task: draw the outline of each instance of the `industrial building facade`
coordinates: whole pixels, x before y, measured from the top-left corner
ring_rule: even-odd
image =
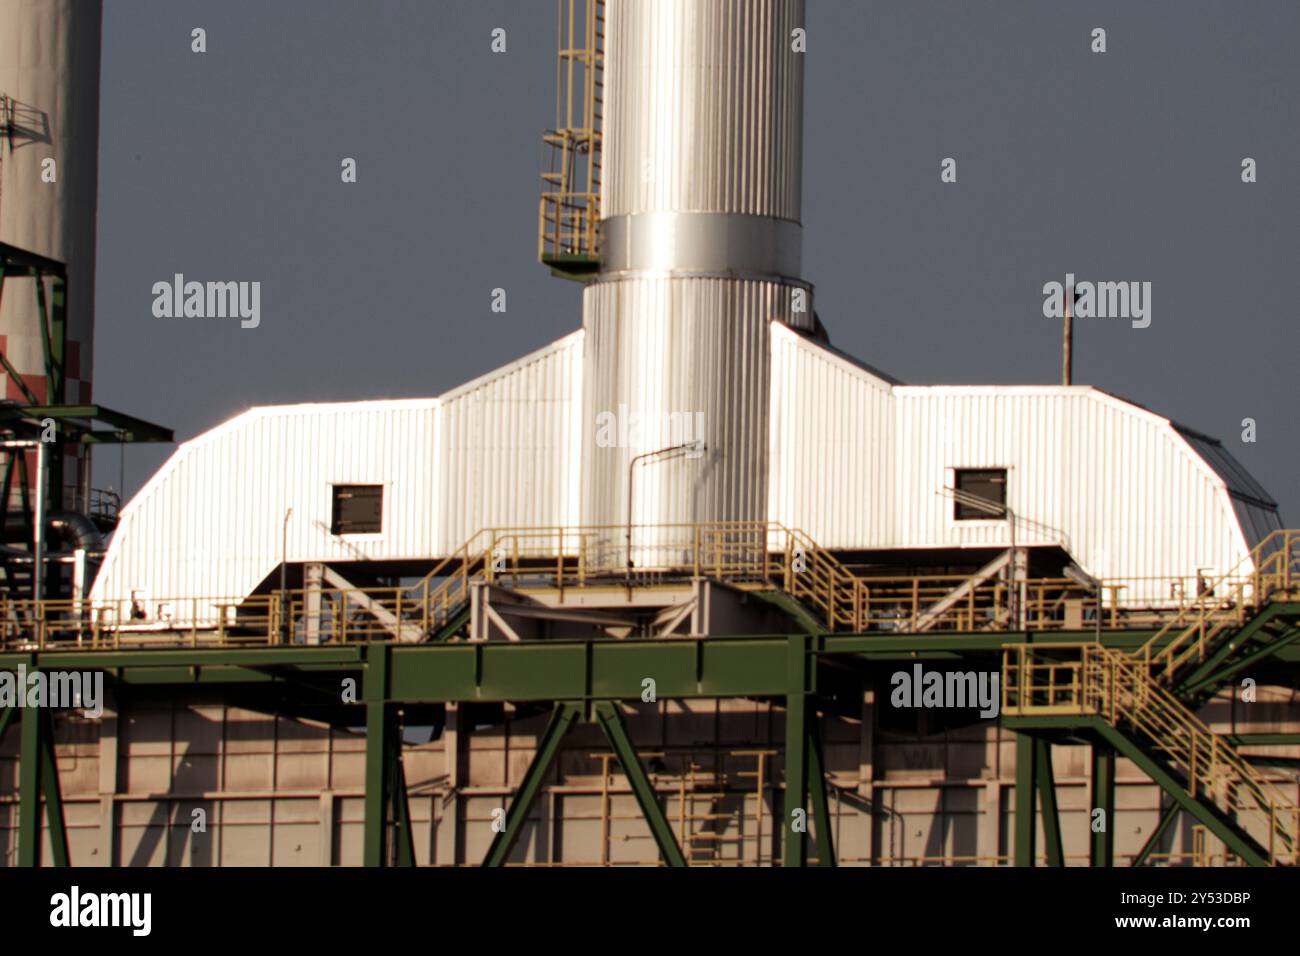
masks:
[[[559,275],[582,282],[582,327],[545,348],[435,398],[254,408],[183,444],[127,506],[103,518],[106,547],[88,530],[90,483],[48,515],[44,491],[56,486],[33,430],[49,417],[78,442],[170,439],[165,430],[108,410],[30,395],[12,408],[8,459],[34,462],[37,506],[18,505],[0,628],[0,671],[26,675],[81,671],[105,676],[104,713],[0,695],[0,858],[14,864],[169,865],[1120,865],[1154,863],[1293,865],[1300,856],[1300,790],[1288,769],[1300,740],[1289,684],[1300,634],[1300,533],[1286,531],[1272,499],[1213,438],[1088,386],[907,386],[834,349],[801,276],[803,0],[565,0],[561,5],[561,98],[539,212],[539,259]],[[29,271],[87,268],[72,249],[34,255],[4,231],[6,257]],[[98,6],[51,2],[64,56]],[[32,6],[9,2],[0,13],[20,36],[49,37]],[[986,700],[944,697],[953,688],[993,688]],[[47,527],[73,539],[63,551],[47,547]],[[81,200],[56,195],[50,216]],[[92,84],[63,70],[57,84]]]

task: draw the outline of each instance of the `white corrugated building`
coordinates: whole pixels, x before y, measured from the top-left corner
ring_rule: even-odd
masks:
[[[1059,550],[1096,578],[1123,579],[1128,602],[1169,600],[1171,576],[1187,581],[1241,567],[1254,543],[1279,525],[1275,504],[1217,444],[1144,409],[1087,386],[915,387],[898,384],[822,344],[810,286],[800,279],[803,56],[788,40],[804,22],[803,0],[618,0],[607,5],[597,271],[583,291],[583,330],[436,399],[255,409],[185,444],[127,507],[91,594],[98,601],[239,597],[269,586],[279,564],[388,562],[414,568],[449,554],[481,527],[622,526],[631,515],[637,526],[767,520],[806,530],[823,548],[862,555],[934,552],[936,564],[1016,545]],[[625,413],[651,425],[684,415],[703,420],[705,453],[656,460],[628,475],[636,456],[666,448],[664,430],[652,427],[613,448],[598,440],[598,417]],[[1006,517],[961,515],[949,489],[1002,495]],[[343,507],[372,515],[358,525],[337,522]]]
[[[823,548],[857,552],[963,548],[1004,549],[1012,545],[1012,520],[957,520],[950,489],[960,469],[1006,470],[1006,498],[1020,546],[1060,546],[1094,577],[1131,582],[1126,598],[1168,599],[1167,584],[1148,584],[1141,579],[1212,575],[1237,568],[1256,542],[1280,524],[1275,505],[1218,444],[1137,406],[1087,386],[906,386],[894,382],[778,322],[770,326],[767,473],[752,476],[767,500],[767,519],[807,531]],[[482,527],[580,526],[580,479],[590,456],[628,451],[583,445],[582,331],[435,399],[255,408],[184,444],[127,506],[91,595],[96,602],[143,598],[146,607],[165,600],[178,617],[187,597],[243,597],[270,580],[281,563],[422,562],[447,556]],[[382,485],[381,532],[332,534],[333,487]]]

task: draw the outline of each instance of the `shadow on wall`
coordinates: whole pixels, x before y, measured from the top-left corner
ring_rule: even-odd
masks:
[[[41,144],[53,145],[48,113],[0,93],[0,131],[11,151],[21,147]]]

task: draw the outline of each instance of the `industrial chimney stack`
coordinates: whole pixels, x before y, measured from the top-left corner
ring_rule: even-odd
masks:
[[[803,54],[795,50],[794,32],[804,24],[804,0],[610,0],[607,6],[600,272],[585,290],[583,524],[616,527],[673,524],[725,520],[761,520],[766,517],[769,444],[769,324],[773,319],[809,331],[813,326],[811,290],[800,274]],[[637,565],[656,562],[679,533],[637,528],[632,557]],[[704,450],[654,456],[684,440],[703,440]]]

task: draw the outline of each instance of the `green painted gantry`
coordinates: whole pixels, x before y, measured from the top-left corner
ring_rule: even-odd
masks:
[[[370,644],[207,649],[0,652],[0,670],[102,671],[117,688],[156,687],[180,694],[201,687],[239,691],[239,705],[264,712],[317,719],[339,727],[366,727],[364,861],[368,866],[413,865],[415,857],[401,756],[402,713],[450,703],[524,703],[551,705],[551,715],[531,763],[495,831],[483,865],[504,865],[521,834],[566,732],[577,721],[591,721],[601,728],[622,768],[666,866],[685,866],[686,862],[628,732],[618,701],[640,701],[647,676],[655,681],[657,699],[758,698],[784,704],[786,752],[781,858],[785,866],[803,866],[809,861],[809,836],[816,839],[818,865],[835,865],[829,797],[817,718],[840,692],[860,693],[873,665],[919,661],[998,660],[1005,645],[1093,641],[1093,632],[834,635],[809,631],[781,636],[480,643]],[[1015,863],[1032,866],[1036,860],[1036,802],[1042,815],[1047,862],[1064,864],[1051,763],[1053,739],[1093,744],[1093,806],[1113,811],[1116,753],[1136,761],[1172,798],[1171,810],[1137,862],[1141,864],[1179,809],[1203,821],[1247,862],[1260,862],[1221,820],[1210,817],[1168,771],[1096,717],[1002,719],[1016,734]],[[18,864],[39,865],[43,806],[55,866],[70,863],[53,743],[53,722],[47,710],[13,707],[0,711],[0,738],[15,718],[20,725]],[[1300,642],[1279,639],[1268,663],[1291,675],[1300,663]],[[1134,651],[1152,637],[1152,630],[1102,632],[1104,645]],[[1091,836],[1092,865],[1113,865],[1113,837],[1108,827]],[[1300,735],[1275,734],[1239,742],[1300,743]],[[345,704],[340,689],[349,678],[360,694]],[[1198,691],[1214,683],[1213,675],[1198,673]],[[1224,668],[1230,676],[1241,672],[1235,661]]]

